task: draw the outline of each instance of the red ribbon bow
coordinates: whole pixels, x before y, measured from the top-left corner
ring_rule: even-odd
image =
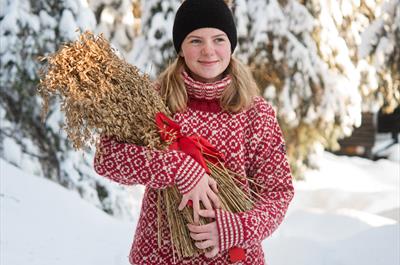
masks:
[[[163,113],[160,112],[156,114],[155,121],[159,129],[161,139],[166,142],[171,142],[168,150],[179,150],[189,155],[203,167],[209,175],[210,171],[205,161],[205,157],[213,163],[222,162],[225,160],[224,155],[216,150],[216,148],[203,137],[196,135],[186,136],[182,135],[180,126],[175,122]],[[246,259],[245,258],[245,252],[243,248],[234,247],[229,250],[229,255],[232,263]]]
[[[210,162],[216,163],[224,160],[224,156],[222,153],[218,152],[216,148],[203,137],[196,135],[186,136],[182,135],[180,126],[175,122],[162,113],[160,112],[156,114],[156,123],[159,129],[160,135],[162,140],[166,142],[171,142],[169,149],[172,150],[180,150],[189,155],[203,167],[208,174],[210,174],[210,171],[205,162],[205,156]]]

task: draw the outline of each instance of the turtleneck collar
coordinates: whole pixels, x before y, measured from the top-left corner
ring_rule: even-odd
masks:
[[[215,100],[221,98],[222,94],[225,89],[231,82],[231,77],[228,75],[222,79],[218,81],[210,83],[206,83],[194,80],[186,71],[182,72],[183,81],[184,81],[188,96],[190,98],[206,100]]]

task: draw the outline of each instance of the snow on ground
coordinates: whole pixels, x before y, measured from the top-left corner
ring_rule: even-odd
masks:
[[[321,160],[321,170],[307,172],[306,181],[295,183],[296,194],[284,222],[272,236],[262,243],[269,265],[368,265],[372,264],[395,265],[400,264],[400,224],[400,165],[396,162],[385,160],[374,161],[358,158],[340,157],[325,153]],[[77,194],[47,180],[32,176],[23,172],[0,159],[1,190],[0,194],[1,218],[0,264],[5,265],[128,265],[127,257],[136,223],[116,220],[79,198]],[[137,215],[140,209],[134,209]]]
[[[49,180],[30,175],[9,164],[3,160],[0,160],[1,191],[0,196],[1,217],[0,265],[87,265],[129,265],[127,258],[130,243],[132,239],[134,223],[127,223],[116,219],[108,215],[87,202],[80,198],[76,192],[72,192]]]
[[[271,265],[367,265],[371,264],[400,265],[400,166],[397,162],[386,160],[379,160],[375,162],[366,159],[355,157],[340,157],[324,152],[320,170],[311,171],[307,172],[306,181],[295,183],[296,194],[287,214],[286,219],[272,237],[264,241],[263,245],[268,260]]]

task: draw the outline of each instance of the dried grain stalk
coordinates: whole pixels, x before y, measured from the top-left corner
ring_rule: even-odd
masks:
[[[140,73],[138,68],[129,64],[117,56],[107,40],[102,35],[96,36],[89,32],[81,34],[79,40],[66,44],[54,54],[44,57],[46,64],[40,71],[41,80],[38,91],[43,99],[42,118],[46,115],[50,98],[54,95],[59,95],[61,100],[61,109],[65,114],[65,129],[75,149],[83,149],[96,141],[95,136],[101,135],[114,136],[119,140],[155,148],[165,147],[161,141],[154,121],[155,113],[162,112],[170,116],[170,112],[154,88],[148,76]]]

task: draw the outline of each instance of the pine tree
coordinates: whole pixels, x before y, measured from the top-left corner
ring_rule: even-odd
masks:
[[[55,100],[44,124],[40,118],[41,102],[37,94],[37,87],[39,80],[37,71],[41,66],[39,57],[56,51],[63,42],[74,40],[78,35],[76,29],[86,30],[95,28],[95,20],[93,12],[79,0],[41,0],[37,1],[21,0],[6,0],[1,2],[0,11],[0,59],[1,84],[0,105],[0,157],[29,172],[46,177],[68,188],[78,191],[81,196],[106,211],[118,215],[130,216],[131,207],[122,197],[129,198],[127,190],[121,187],[111,186],[109,181],[97,176],[92,168],[93,152],[87,152],[84,156],[72,149],[60,125],[64,121],[59,106]]]
[[[309,1],[303,1],[307,8],[320,23],[327,22],[325,18],[329,18],[332,28],[336,28],[339,35],[345,42],[345,46],[356,69],[360,76],[359,91],[362,96],[362,101],[363,111],[368,112],[374,112],[383,106],[388,110],[393,110],[399,103],[399,96],[396,92],[396,67],[396,51],[387,46],[393,53],[390,57],[388,53],[386,63],[379,66],[376,62],[374,53],[378,40],[382,37],[384,42],[390,46],[399,47],[395,45],[395,10],[399,5],[399,1],[372,1],[364,0],[318,1],[313,0]],[[384,6],[390,6],[389,11],[385,15]],[[324,40],[325,43],[332,43],[332,40]],[[383,25],[385,19],[387,26]],[[384,27],[389,29],[386,33]],[[319,15],[324,12],[324,17]],[[330,49],[324,49],[326,52]],[[331,31],[328,35],[332,35]],[[389,70],[392,66],[393,70]]]
[[[104,34],[104,35],[122,55],[129,53],[133,47],[134,40],[137,34],[135,26],[138,19],[134,15],[134,8],[137,4],[137,1],[129,0],[88,0],[90,9],[94,12],[97,24],[96,27],[95,32]]]
[[[42,174],[67,186],[69,181],[62,174],[58,157],[58,152],[64,144],[59,137],[56,130],[48,125],[43,125],[40,121],[40,103],[36,93],[38,81],[37,71],[40,65],[38,57],[52,51],[64,41],[68,40],[74,35],[74,31],[78,27],[77,22],[78,16],[85,16],[85,9],[79,6],[79,2],[73,1],[12,1],[6,0],[3,4],[0,27],[2,44],[1,57],[2,86],[1,101],[1,106],[5,111],[5,118],[14,124],[8,128],[2,128],[2,134],[10,137],[19,143],[23,151],[38,160],[42,166]],[[21,139],[27,139],[31,144],[24,144]]]
[[[318,19],[314,18],[304,5],[294,0],[279,1],[275,0],[247,0],[245,8],[237,5],[236,10],[247,10],[247,27],[240,27],[247,30],[247,36],[243,35],[240,39],[240,45],[244,47],[239,52],[241,57],[246,57],[255,77],[265,96],[277,109],[278,117],[286,138],[288,152],[292,168],[296,176],[300,177],[305,168],[313,165],[313,156],[324,148],[338,148],[337,140],[344,135],[351,134],[352,126],[360,122],[360,99],[358,91],[358,76],[342,38],[333,31],[336,42],[324,46],[317,40],[325,37],[323,25]],[[333,51],[328,54],[324,54],[324,48]],[[242,0],[236,4],[246,2]]]
[[[362,92],[367,106],[378,108],[382,107],[384,112],[393,112],[396,107],[400,106],[400,12],[400,0],[391,0],[389,1],[384,1],[379,8],[375,8],[374,19],[362,33],[358,54],[360,58],[360,71],[366,81],[363,83]]]
[[[128,56],[128,61],[135,65],[154,78],[159,73],[164,70],[167,65],[176,55],[172,41],[172,29],[175,13],[180,4],[181,1],[177,0],[167,0],[163,1],[157,0],[141,0],[141,34],[135,41],[133,50]]]

